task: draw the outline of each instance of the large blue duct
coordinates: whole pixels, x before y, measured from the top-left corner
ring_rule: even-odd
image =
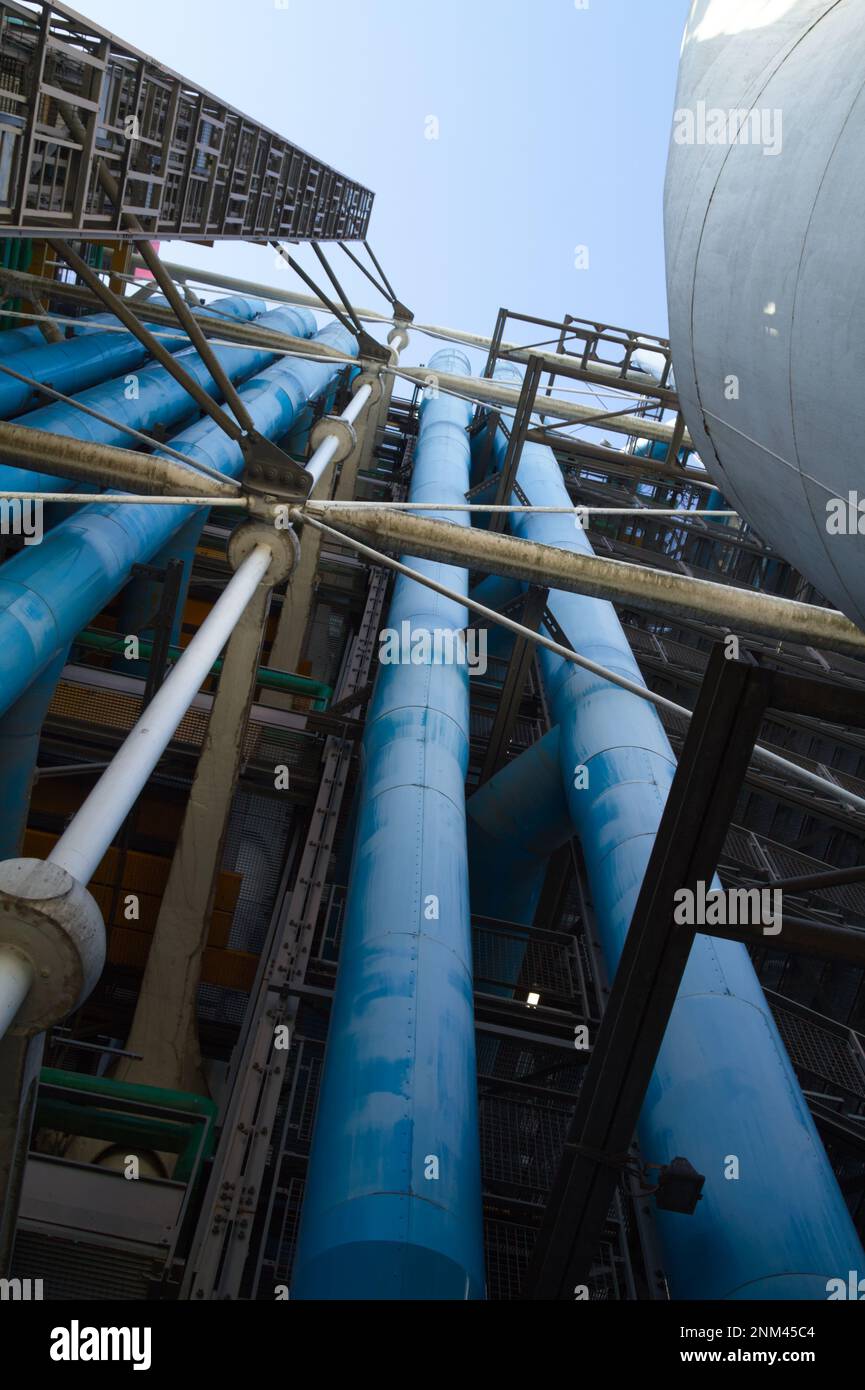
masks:
[[[120,376],[76,394],[75,399],[115,421],[144,432],[169,427],[200,411],[188,393],[161,365],[154,363],[136,373],[136,393],[130,397],[125,376]],[[130,445],[130,435],[60,401],[28,414],[20,425],[90,442],[122,447]],[[207,310],[214,315],[229,313],[232,318],[257,318],[261,325],[299,337],[310,337],[316,330],[315,316],[307,309],[283,307],[265,313],[261,300],[247,299],[232,307],[232,299],[212,301]],[[201,508],[153,562],[161,566],[170,558],[179,558],[185,566],[171,636],[172,644],[178,641],[182,617],[183,601],[198,541],[209,513]],[[100,490],[96,484],[64,479],[49,473],[39,473],[0,464],[0,488],[12,490],[92,492]],[[159,581],[132,580],[124,597],[121,631],[141,634],[158,602]],[[272,363],[275,354],[263,349],[214,347],[214,353],[231,381],[240,382]],[[215,399],[221,399],[221,391],[197,351],[189,347],[176,355],[186,372]],[[69,512],[63,503],[45,508],[45,526]],[[140,667],[125,665],[127,672]]]
[[[66,655],[65,649],[7,712],[0,726],[0,806],[7,807],[0,842],[4,857],[16,855],[26,816],[41,727]],[[95,409],[136,429],[147,430],[160,423],[165,428],[187,416],[195,408],[187,392],[157,363],[138,373],[138,399],[128,399],[123,376],[92,388],[76,397]],[[61,435],[123,447],[129,443],[129,435],[63,403],[54,403],[29,415],[23,424]],[[152,558],[158,564],[176,555],[185,565],[180,590],[182,600],[198,539],[209,513],[198,507],[188,521],[170,538],[163,551]],[[123,632],[141,632],[158,599],[157,582],[141,579],[127,585],[120,627]],[[93,486],[3,465],[0,469],[0,488],[12,490],[89,490]],[[229,377],[238,382],[273,362],[271,351],[216,347],[215,352]],[[308,310],[280,309],[263,316],[262,323],[284,332],[309,337],[315,330],[315,318]],[[189,373],[212,395],[219,395],[216,384],[199,355],[190,349],[178,355]],[[253,317],[263,302],[249,299],[233,311],[235,317]],[[183,604],[178,605],[170,640],[178,641]],[[221,300],[210,306],[215,312],[224,307]]]
[[[182,384],[178,382],[159,363],[149,364],[136,373],[136,392],[129,393],[125,374],[120,374],[87,389],[69,391],[79,402],[122,424],[146,433],[160,426],[166,428],[200,411]],[[55,402],[30,412],[19,422],[22,428],[33,428],[82,441],[122,447],[131,447],[130,435],[63,402]],[[297,336],[310,337],[315,331],[315,318],[308,310],[284,307],[265,313],[262,300],[241,299],[234,304],[233,317],[246,320],[258,319],[260,325]],[[38,473],[6,463],[0,466],[0,488],[6,490],[61,491],[91,491],[97,485],[63,478],[54,473]],[[275,354],[266,350],[241,347],[214,347],[214,353],[232,382],[250,377],[272,362]],[[221,394],[202,358],[189,346],[175,355],[184,369],[209,394],[218,400]],[[233,301],[227,298],[208,307],[213,311],[222,310]]]
[[[0,361],[5,362],[14,355],[26,349],[48,345],[48,341],[38,325],[0,331]],[[56,327],[67,337],[91,334],[93,327],[108,324],[117,325],[118,321],[115,315],[110,313],[98,313],[85,315],[71,322],[57,323]],[[49,315],[50,321],[55,316]]]
[[[363,772],[346,920],[292,1284],[294,1299],[475,1299],[483,1297],[484,1281],[464,789],[468,752],[468,673],[464,664],[382,664],[363,740]],[[423,401],[411,492],[414,501],[463,502],[469,476],[468,403],[445,396]],[[418,633],[465,628],[466,609],[401,576],[396,582],[388,619],[390,631]],[[465,594],[468,573],[453,566],[414,560],[420,570]],[[462,354],[448,350],[435,354],[429,368],[469,374],[469,364]]]
[[[31,326],[0,332],[0,361],[5,362],[12,356],[20,352],[36,346],[47,344],[48,340],[44,336],[38,326]]]
[[[114,505],[107,499],[87,506],[48,533],[40,546],[22,550],[0,570],[0,713],[8,709],[128,579],[133,564],[150,560],[195,513],[191,506]],[[258,430],[270,439],[281,437],[308,399],[327,389],[340,365],[286,358],[243,386],[240,392]],[[209,417],[196,423],[171,441],[175,448],[234,477],[243,471],[243,455],[239,446]],[[331,324],[315,336],[350,356],[357,352],[356,340],[339,325]]]
[[[146,347],[131,333],[106,332],[80,335],[59,343],[37,345],[17,352],[12,366],[16,372],[52,386],[68,396],[110,376],[134,370],[147,361],[150,355]],[[0,418],[6,419],[33,408],[38,402],[37,389],[8,375],[0,374]],[[230,297],[192,311],[199,317],[228,317],[238,320],[250,320],[263,306],[261,302],[237,297]],[[155,331],[168,351],[177,352],[189,344],[179,325],[174,331],[156,327]],[[90,323],[102,317],[108,323],[118,323],[114,315],[92,316]]]
[[[744,945],[697,936],[642,1110],[639,1135],[645,1160],[663,1164],[682,1153],[707,1177],[703,1197],[693,1217],[658,1211],[667,1278],[673,1297],[704,1299],[826,1299],[828,1279],[865,1267],[862,1247]],[[574,828],[579,836],[608,970],[615,972],[675,770],[675,760],[656,710],[645,701],[541,648],[538,656],[548,701],[559,730],[560,771]],[[611,603],[557,591],[550,595],[550,610],[581,654],[639,683],[643,680]],[[517,476],[522,490],[533,505],[571,506],[555,456],[544,446],[525,444]],[[569,516],[517,513],[511,523],[517,536],[589,554],[590,542]],[[575,788],[575,769],[588,768],[589,787]],[[500,841],[502,862],[516,841],[505,834]],[[499,467],[507,444],[499,433],[494,450]],[[558,820],[552,813],[550,850],[555,848]],[[484,872],[497,873],[496,856],[487,856]],[[738,1160],[738,1178],[728,1178],[731,1156]],[[499,831],[505,823],[500,805],[495,818]]]
[[[559,768],[559,729],[553,729],[481,786],[466,802],[472,914],[531,928],[541,898],[551,854],[574,835]],[[496,952],[496,976],[517,986],[525,956],[527,940],[511,934],[498,940]],[[490,985],[487,992],[513,997],[515,990],[504,985]],[[482,601],[493,607],[499,606],[486,594]]]
[[[0,860],[19,855],[27,821],[32,784],[37,761],[42,727],[66,658],[65,651],[58,654],[20,698],[3,714],[0,731]]]

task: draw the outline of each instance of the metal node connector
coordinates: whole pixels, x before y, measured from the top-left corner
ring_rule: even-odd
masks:
[[[91,894],[65,869],[56,863],[30,858],[15,858],[0,863],[0,947],[10,967],[18,961],[14,972],[19,982],[19,1008],[11,1015],[9,1032],[33,1036],[63,1019],[88,997],[105,964],[106,936],[101,912]]]
[[[314,451],[331,436],[336,437],[336,449],[332,456],[332,462],[341,462],[353,452],[357,443],[356,431],[349,421],[339,416],[330,415],[324,417],[313,426],[309,438],[310,448]]]
[[[230,536],[228,544],[228,560],[236,571],[258,546],[267,546],[271,552],[271,561],[261,582],[270,587],[281,582],[291,574],[300,556],[300,544],[294,531],[291,527],[282,528],[263,520],[255,519],[241,523]]]

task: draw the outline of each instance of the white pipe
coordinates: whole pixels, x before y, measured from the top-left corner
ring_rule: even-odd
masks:
[[[338,433],[327,434],[305,465],[313,480],[310,490],[312,492],[335,454],[339,440]],[[368,383],[361,386],[339,418],[342,422],[353,425],[367,405],[372,393],[372,385]],[[408,334],[401,327],[390,335],[391,347],[391,360],[388,368],[382,370],[392,370],[398,366],[400,351],[409,341]]]
[[[371,395],[372,389],[371,384],[366,384],[361,387],[343,412],[340,418],[345,422],[353,424],[360,414],[363,407]]]
[[[267,571],[272,559],[271,547],[260,543],[246,557],[167,679],[143,713],[48,857],[49,861],[61,865],[82,884],[86,885],[152,772],[164,750]]]
[[[309,458],[305,467],[313,479],[312,488],[314,488],[333,457],[339,441],[339,436],[335,433],[329,433]],[[343,422],[352,425],[366,404],[371,394],[372,387],[368,383],[359,389],[347,407],[338,418]]]
[[[30,961],[17,951],[8,946],[1,946],[0,951],[0,1039],[2,1039],[13,1022],[32,985],[33,979],[33,967]]]

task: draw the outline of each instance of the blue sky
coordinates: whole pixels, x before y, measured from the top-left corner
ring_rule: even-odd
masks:
[[[564,0],[218,0],[81,0],[89,17],[372,188],[377,193],[369,237],[397,292],[419,319],[489,334],[499,306],[559,319],[566,312],[652,333],[666,334],[662,225],[662,192],[680,42],[689,0]],[[277,272],[271,250],[222,243],[212,250],[174,243],[163,255],[279,285],[296,279]],[[376,293],[338,250],[336,263],[356,301],[379,308]],[[588,269],[575,269],[577,246],[588,249]],[[422,360],[430,345],[421,341],[408,360]],[[426,139],[431,115],[438,120],[438,139]]]

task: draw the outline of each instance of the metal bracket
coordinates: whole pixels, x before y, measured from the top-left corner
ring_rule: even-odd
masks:
[[[389,363],[391,359],[390,349],[377,341],[363,328],[356,336],[359,344],[359,358],[385,363]]]
[[[301,502],[306,500],[312,485],[312,477],[303,466],[299,464],[276,445],[256,430],[245,434],[239,442],[245,461],[243,480],[245,490],[256,495],[267,495],[279,501]]]

